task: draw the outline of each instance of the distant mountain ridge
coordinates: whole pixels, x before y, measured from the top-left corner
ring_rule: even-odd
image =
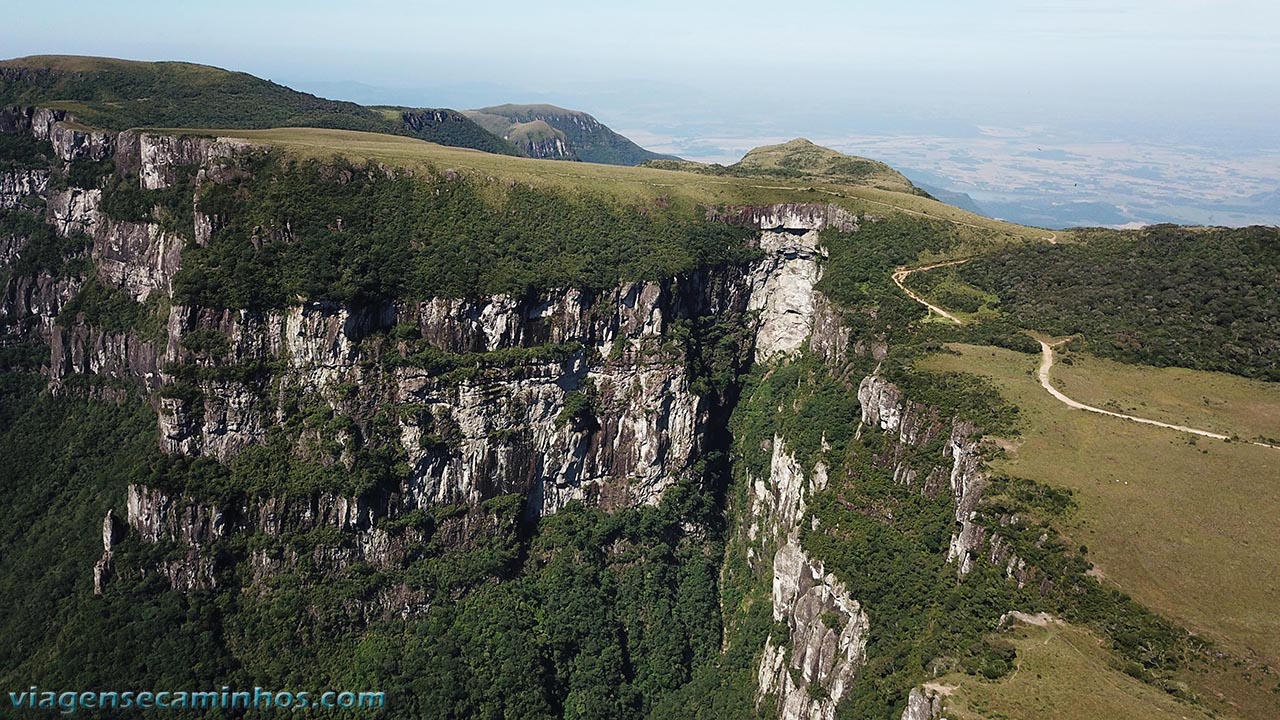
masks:
[[[456,111],[444,109],[374,108],[321,98],[249,74],[186,62],[146,62],[81,56],[33,56],[0,62],[0,105],[40,105],[70,110],[80,121],[112,131],[138,127],[258,129],[307,126],[405,135],[441,144],[509,154],[515,149]]]
[[[637,165],[654,160],[680,160],[674,156],[660,154],[645,149],[605,125],[588,113],[545,104],[505,104],[466,111],[468,117],[493,134],[514,144],[521,153],[531,157],[574,160],[617,165]]]
[[[982,208],[973,197],[966,193],[958,191],[950,190],[913,180],[915,185],[936,199],[956,207],[976,214],[990,216],[990,214]]]
[[[587,113],[548,105],[502,105],[470,111],[392,106],[368,106],[318,97],[242,72],[186,62],[148,62],[98,57],[45,55],[0,61],[0,105],[36,105],[68,110],[84,123],[110,130],[144,127],[207,129],[263,129],[279,127],[313,127],[404,135],[440,144],[501,154],[635,166],[653,159],[679,159],[649,151],[611,129]]]

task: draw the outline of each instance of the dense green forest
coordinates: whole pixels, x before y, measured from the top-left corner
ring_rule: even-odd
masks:
[[[343,162],[296,161],[271,154],[259,158],[251,175],[233,184],[204,186],[198,208],[216,218],[218,227],[208,247],[187,247],[175,286],[176,299],[187,304],[227,307],[281,307],[300,297],[346,301],[375,298],[465,296],[506,293],[518,296],[539,289],[566,287],[604,289],[624,280],[665,278],[686,271],[744,261],[752,256],[746,230],[634,207],[622,207],[602,197],[515,185],[497,197],[478,180],[461,176],[392,174]]]
[[[1031,245],[986,255],[950,270],[962,281],[999,296],[999,308],[1017,324],[1057,335],[1081,335],[1085,350],[1126,362],[1228,372],[1273,381],[1280,380],[1280,232],[1274,228],[1202,229],[1162,225],[1135,231],[1079,230],[1079,243],[1052,245]]]
[[[100,58],[41,56],[0,62],[0,105],[43,105],[51,103],[70,110],[83,123],[115,131],[137,127],[170,128],[230,128],[319,127],[404,135],[442,144],[513,155],[512,147],[458,112],[400,108],[378,109],[316,97],[245,73],[232,72],[213,67],[179,62],[146,63]]]

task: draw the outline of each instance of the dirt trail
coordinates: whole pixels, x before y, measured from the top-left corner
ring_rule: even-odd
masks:
[[[892,278],[896,285],[907,295],[930,310],[958,325],[964,324],[959,318],[941,308],[930,303],[904,285],[904,281],[911,273],[948,266],[958,265],[968,262],[967,258],[909,269],[900,267],[894,271]]]
[[[1039,382],[1052,396],[1070,407],[1078,409],[1178,431],[1221,440],[1230,440],[1231,436],[1209,431],[1110,411],[1085,404],[1072,399],[1053,387],[1050,380],[1050,371],[1054,362],[1053,345],[1043,340],[1039,340],[1042,350],[1042,358],[1038,373]],[[1257,441],[1250,444],[1276,449],[1280,447]]]
[[[1055,388],[1050,381],[1050,372],[1054,362],[1053,345],[1043,340],[1039,340],[1042,351],[1042,359],[1038,372],[1038,378],[1041,386],[1055,398],[1072,408],[1150,425],[1225,441],[1230,440],[1231,436],[1205,430],[1119,413],[1088,405],[1072,399]],[[968,259],[962,259],[914,268],[897,268],[891,276],[896,285],[907,295],[930,310],[958,325],[964,324],[961,319],[941,308],[930,303],[904,285],[904,281],[911,273],[965,263]],[[1251,444],[1280,450],[1280,446],[1252,440]],[[1050,242],[1056,242],[1056,236]]]

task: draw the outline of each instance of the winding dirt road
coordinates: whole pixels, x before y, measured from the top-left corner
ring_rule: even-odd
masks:
[[[1054,345],[1039,339],[1042,351],[1042,357],[1038,372],[1038,378],[1042,387],[1061,402],[1073,408],[1136,422],[1225,441],[1230,440],[1231,436],[1200,429],[1114,412],[1088,405],[1072,399],[1055,388],[1050,381],[1050,372],[1054,362]],[[1251,444],[1274,449],[1280,449],[1278,446],[1259,441],[1250,441]]]
[[[930,310],[958,325],[964,324],[959,318],[943,309],[928,302],[904,285],[905,279],[912,273],[941,267],[958,265],[968,262],[967,258],[909,269],[900,267],[895,270],[892,276],[894,283],[907,295]]]
[[[1177,431],[1225,441],[1231,440],[1230,436],[1209,431],[1106,410],[1085,404],[1068,397],[1053,386],[1050,379],[1050,374],[1054,361],[1053,345],[1043,340],[1039,340],[1043,356],[1038,371],[1039,384],[1055,398],[1069,407],[1090,412]],[[958,325],[964,324],[961,319],[941,308],[930,303],[904,285],[904,281],[911,273],[965,263],[968,259],[962,259],[914,268],[897,267],[892,276],[894,283],[907,295],[930,310]],[[1280,446],[1253,440],[1250,444],[1276,449]],[[1056,242],[1056,235],[1049,241]]]
[[[1050,380],[1050,371],[1054,362],[1053,346],[1041,339],[1042,358],[1038,373],[1039,382],[1050,394],[1068,406],[1073,408],[1179,431],[1222,440],[1229,440],[1231,436],[1184,426],[1172,424],[1110,411],[1085,404],[1072,399],[1053,387]]]

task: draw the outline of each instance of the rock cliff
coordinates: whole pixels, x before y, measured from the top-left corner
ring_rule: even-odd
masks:
[[[630,282],[595,290],[565,288],[517,296],[316,302],[301,300],[284,309],[227,309],[184,306],[174,297],[185,248],[206,244],[221,220],[192,209],[189,228],[158,221],[113,219],[104,208],[103,190],[66,183],[56,168],[0,172],[0,208],[36,208],[57,238],[86,240],[86,272],[6,272],[0,314],[6,341],[35,336],[49,345],[48,380],[53,391],[73,391],[84,384],[145,393],[157,414],[156,444],[172,459],[210,459],[227,468],[263,448],[343,475],[371,448],[395,457],[395,477],[353,489],[273,490],[222,495],[134,483],[102,524],[103,556],[94,569],[95,593],[122,573],[155,571],[178,591],[217,587],[228,567],[217,546],[231,538],[255,539],[243,575],[258,583],[303,564],[324,574],[356,565],[396,568],[431,536],[456,549],[537,521],[575,502],[609,509],[656,505],[676,483],[699,472],[699,460],[727,446],[725,427],[737,388],[710,386],[698,372],[686,334],[703,319],[716,319],[746,331],[739,365],[784,363],[806,350],[829,363],[842,364],[851,345],[883,357],[881,340],[851,337],[832,304],[816,289],[823,272],[822,230],[857,231],[859,218],[831,205],[805,204],[711,208],[706,219],[755,229],[757,259],[745,265],[694,270],[662,281]],[[828,484],[825,464],[803,467],[780,433],[771,439],[768,472],[751,480],[746,528],[749,564],[771,580],[773,628],[757,668],[759,708],[775,706],[785,720],[832,718],[865,664],[872,618],[841,580],[805,552],[800,542],[810,497]],[[981,560],[1000,565],[1021,584],[1035,576],[976,515],[985,485],[978,428],[906,399],[894,384],[872,374],[858,388],[862,425],[890,436],[878,460],[898,482],[927,494],[949,493],[957,523],[948,554],[962,576]],[[196,188],[239,172],[255,148],[238,141],[136,132],[104,133],[83,128],[62,112],[11,108],[0,112],[0,130],[48,141],[59,163],[112,160],[118,178],[136,178],[139,190],[189,192],[193,167]],[[97,324],[84,307],[74,317],[63,309],[94,284],[125,296],[159,321],[152,331]],[[360,612],[410,616],[429,603],[422,592],[398,584],[381,590]],[[125,536],[166,551],[154,568],[121,568],[116,549]],[[919,689],[908,700],[903,720],[938,717],[940,699]],[[0,260],[7,269],[21,262],[31,238],[16,234],[0,238]],[[921,471],[910,459],[935,446],[940,460]],[[519,511],[490,503],[516,497]]]
[[[377,533],[379,524],[421,509],[455,505],[473,507],[498,496],[521,495],[527,518],[546,516],[574,500],[607,508],[655,504],[719,439],[732,395],[698,388],[686,349],[672,340],[673,325],[699,318],[721,318],[751,327],[754,344],[744,349],[763,362],[798,352],[818,312],[813,286],[820,276],[818,232],[827,227],[856,229],[856,218],[827,206],[794,205],[720,209],[722,220],[759,229],[759,260],[749,266],[696,271],[661,282],[632,282],[602,291],[558,290],[530,296],[359,303],[302,302],[282,310],[224,310],[183,306],[172,299],[185,244],[205,242],[219,220],[196,211],[187,230],[160,222],[112,219],[102,208],[102,190],[65,184],[51,190],[48,170],[0,177],[0,202],[11,208],[25,202],[44,203],[44,219],[60,237],[87,237],[90,275],[13,274],[4,288],[3,320],[12,333],[36,328],[51,349],[48,372],[52,389],[82,377],[148,392],[158,416],[158,444],[170,455],[212,458],[227,464],[279,432],[293,402],[333,418],[333,427],[303,431],[290,452],[309,461],[350,467],[355,449],[374,435],[374,421],[388,423],[405,471],[396,482],[351,497],[325,492],[294,497],[259,497],[229,503],[139,486],[129,488],[126,525],[146,542],[168,542],[187,549],[164,570],[177,588],[204,587],[214,582],[215,569],[200,549],[232,533],[273,534],[325,526],[357,534],[361,560],[385,563],[391,551]],[[130,131],[111,133],[86,130],[63,112],[12,107],[0,114],[0,129],[50,141],[59,161],[112,160],[118,177],[136,177],[140,190],[188,191],[184,178],[195,170],[196,187],[232,174],[253,148],[240,141]],[[90,318],[62,313],[90,279],[160,313],[164,324],[155,335],[95,325]],[[413,362],[394,361],[403,339],[468,365],[449,373]],[[5,238],[5,256],[20,258],[24,237]],[[198,344],[216,337],[216,351]]]
[[[968,574],[977,562],[985,562],[1004,568],[1006,575],[1021,587],[1033,581],[1049,582],[1039,576],[1036,569],[1012,552],[997,530],[985,526],[979,519],[978,507],[989,482],[983,467],[980,429],[966,421],[939,417],[937,409],[907,400],[897,386],[874,374],[864,379],[858,387],[863,425],[877,427],[893,438],[878,461],[892,469],[896,481],[927,494],[949,491],[954,507],[955,525],[948,551],[948,562],[954,563],[958,574]],[[933,465],[925,476],[921,478],[909,458],[920,449],[940,444],[943,462]],[[1016,522],[1018,518],[1002,518],[1002,523]]]
[[[780,718],[787,720],[832,720],[843,696],[864,662],[870,620],[840,580],[824,570],[822,563],[812,560],[801,547],[799,535],[808,496],[826,485],[826,469],[820,463],[814,470],[812,479],[807,479],[794,456],[787,452],[783,438],[775,436],[769,475],[754,482],[750,536],[767,548],[771,543],[766,538],[772,534],[778,544],[772,558],[772,613],[776,626],[786,626],[786,636],[769,635],[758,670],[758,704],[776,703]]]

